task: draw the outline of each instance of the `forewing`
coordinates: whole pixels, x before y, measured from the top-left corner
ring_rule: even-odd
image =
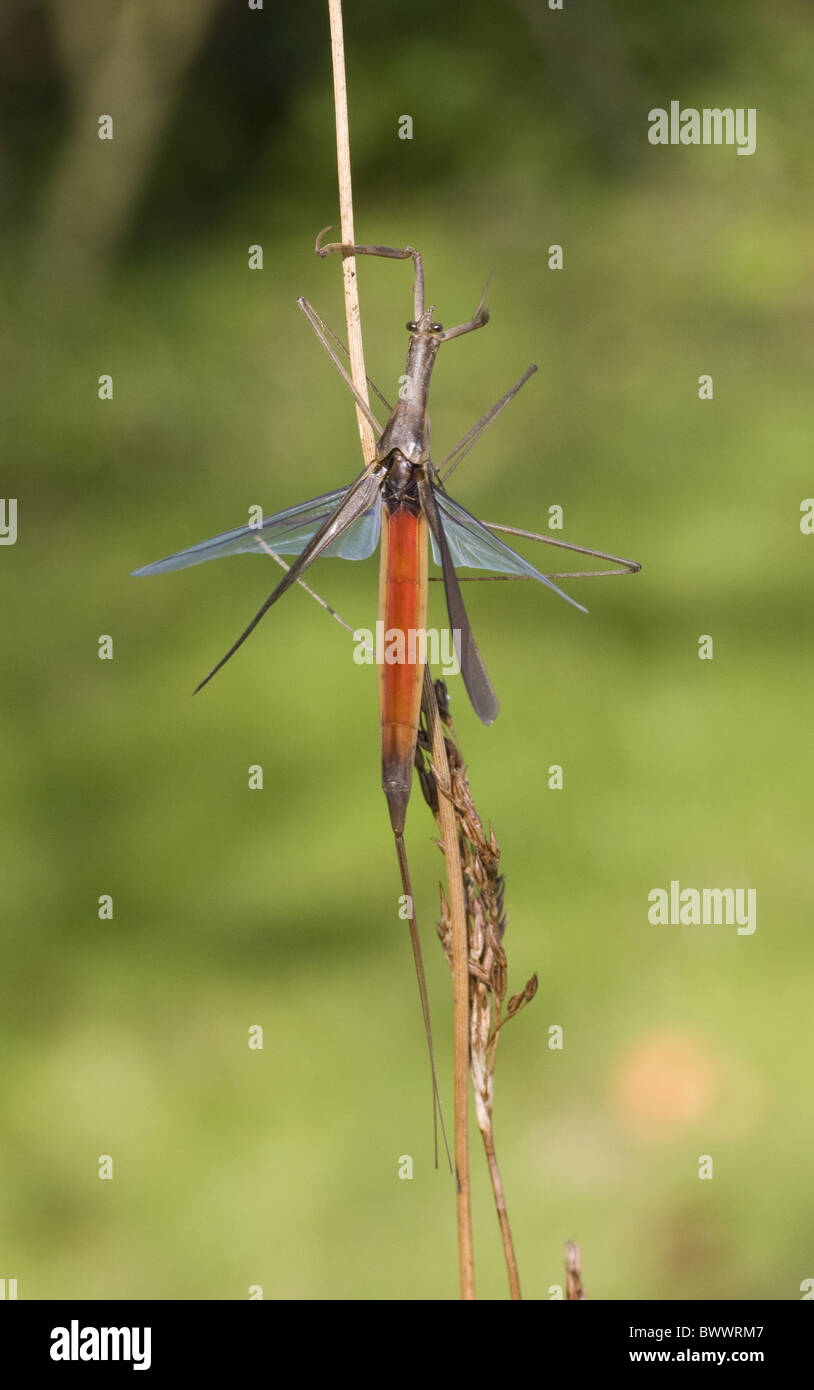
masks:
[[[240,553],[268,554],[268,548],[279,554],[299,555],[350,493],[352,488],[347,487],[337,491],[325,494],[265,518],[261,527],[244,526],[218,535],[132,572],[138,577],[177,570],[209,560]],[[355,560],[367,558],[374,552],[378,543],[381,523],[381,496],[378,492],[373,502],[351,526],[321,551],[323,555]]]
[[[583,612],[588,612],[583,606],[569,596],[508,545],[497,537],[464,508],[436,487],[434,496],[443,519],[444,528],[452,561],[455,566],[487,569],[500,573],[533,578],[544,584]],[[434,562],[442,565],[442,558],[434,536],[431,536]]]
[[[450,625],[453,635],[459,634],[461,671],[466,689],[476,713],[485,724],[492,724],[498,712],[499,704],[473,635],[466,611],[452,556],[445,532],[446,528],[436,504],[442,498],[427,478],[419,480],[419,497],[429,525],[434,554],[440,555]]]
[[[199,684],[195,693],[202,688],[242,645],[268,610],[305,572],[314,561],[322,555],[356,523],[363,519],[367,512],[375,507],[381,488],[381,478],[371,470],[367,471],[340,495],[342,499],[299,555],[251,621],[225,655]]]

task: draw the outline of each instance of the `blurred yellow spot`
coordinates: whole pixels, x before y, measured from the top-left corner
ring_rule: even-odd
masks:
[[[619,1062],[612,1079],[614,1107],[625,1130],[640,1140],[655,1142],[669,1140],[683,1133],[710,1112],[715,1105],[723,1086],[723,1066],[708,1044],[688,1033],[679,1030],[651,1033],[640,1040]]]

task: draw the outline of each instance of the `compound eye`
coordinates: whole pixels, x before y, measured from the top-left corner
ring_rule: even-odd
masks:
[[[435,333],[443,333],[443,326],[440,322],[435,322],[431,324],[431,331]]]
[[[407,322],[406,329],[410,332],[416,332],[418,327],[416,321],[412,320]]]

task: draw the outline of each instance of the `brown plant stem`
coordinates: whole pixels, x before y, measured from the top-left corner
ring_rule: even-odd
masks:
[[[428,732],[422,734],[417,759],[422,789],[440,826],[440,811],[445,802],[452,811],[457,834],[468,947],[470,1033],[469,1059],[477,1120],[484,1145],[505,1255],[511,1299],[521,1299],[520,1285],[502,1181],[496,1155],[493,1125],[494,1077],[499,1030],[535,996],[538,976],[533,975],[519,992],[509,998],[503,1011],[507,987],[507,960],[503,942],[506,926],[503,876],[499,873],[500,851],[493,829],[486,835],[471,793],[464,761],[456,740],[443,683],[436,683],[436,700],[444,730],[445,765],[440,777],[433,747],[431,763]],[[452,965],[453,937],[451,907],[442,890],[439,934],[448,960]]]
[[[511,1299],[516,1302],[522,1299],[517,1263],[511,1233],[502,1180],[496,1156],[493,1127],[490,1120],[487,1126],[480,1128],[486,1155],[500,1229],[507,1270]]]
[[[335,108],[335,118],[341,237],[343,243],[352,245],[355,241],[343,27],[341,0],[329,0],[329,5]],[[365,402],[369,402],[365,367],[355,257],[343,252],[343,272],[348,346],[353,384]],[[376,456],[376,441],[370,423],[357,403],[356,410],[364,463],[368,466]]]

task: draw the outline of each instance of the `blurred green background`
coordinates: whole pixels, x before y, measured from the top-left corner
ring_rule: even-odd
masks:
[[[313,257],[315,232],[338,219],[327,6],[229,3],[17,3],[1,21],[4,496],[19,498],[19,540],[2,551],[3,677],[0,1277],[17,1277],[20,1298],[244,1298],[259,1283],[266,1298],[456,1298],[454,1189],[432,1166],[431,1105],[422,1031],[379,768],[375,671],[353,664],[351,640],[300,591],[292,592],[205,694],[190,693],[277,582],[274,565],[247,557],[135,582],[131,569],[243,521],[254,502],[271,512],[350,481],[360,462],[350,398],[295,307],[303,293],[343,332],[340,263]],[[644,572],[622,581],[572,581],[587,619],[535,585],[471,585],[470,616],[503,706],[494,728],[481,728],[454,680],[452,705],[480,812],[496,828],[507,878],[509,991],[539,970],[539,997],[504,1033],[497,1064],[496,1131],[525,1296],[544,1300],[563,1277],[563,1241],[578,1239],[590,1298],[795,1298],[814,1271],[811,1073],[811,538],[800,533],[800,501],[814,493],[810,440],[814,243],[811,239],[814,19],[804,0],[572,4],[348,0],[346,18],[357,237],[424,250],[430,296],[447,324],[468,317],[493,266],[490,327],[442,353],[433,383],[433,439],[439,457],[533,359],[541,370],[456,474],[454,496],[485,518],[544,530],[551,504],[564,507],[564,538],[638,558]],[[441,864],[429,811],[415,795],[407,827],[446,1098],[451,1113],[449,976],[434,935]],[[367,260],[358,267],[369,372],[388,394],[403,370],[411,268]],[[757,151],[648,145],[646,112],[670,103],[757,108]],[[647,894],[670,883],[757,889],[757,929],[650,926]],[[311,580],[354,626],[375,621],[377,567],[323,561]],[[506,1296],[497,1227],[475,1130],[475,1238],[479,1295]],[[96,138],[101,113],[114,115],[114,141]],[[99,374],[113,374],[114,400],[97,399]],[[250,244],[263,244],[264,270],[246,268]],[[699,635],[714,636],[714,661],[698,660]],[[550,244],[564,246],[564,270],[547,269]],[[98,1180],[99,1155],[114,1157],[114,1181]],[[714,401],[698,400],[700,374],[713,375]],[[549,765],[564,766],[564,790],[548,789]],[[714,1180],[698,1180],[699,1155],[714,1157]],[[414,1181],[397,1179],[401,1154],[413,1155]],[[396,138],[400,115],[414,117],[413,141]],[[100,635],[113,636],[114,660],[96,658]],[[247,789],[252,764],[264,767],[264,791]],[[114,920],[97,917],[102,893],[114,895]],[[254,1024],[266,1030],[262,1052],[246,1045]],[[564,1028],[564,1050],[548,1049],[551,1025]]]

